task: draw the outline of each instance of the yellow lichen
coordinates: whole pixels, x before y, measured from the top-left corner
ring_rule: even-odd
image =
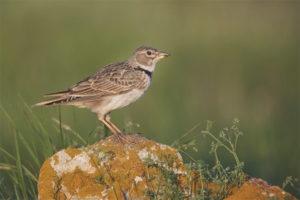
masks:
[[[280,188],[276,186],[271,186],[261,179],[251,178],[251,179],[245,182],[241,188],[234,188],[232,192],[233,194],[224,200],[233,200],[248,199],[255,200],[268,199],[272,199],[273,196],[274,198],[275,199],[282,200],[286,199],[295,200],[297,199],[293,197],[290,194],[285,192]]]
[[[56,166],[58,163],[58,155],[55,155],[53,156],[52,157],[55,162],[54,163]]]
[[[72,158],[81,153],[82,151],[78,149],[66,149],[64,150],[65,152],[66,153]]]

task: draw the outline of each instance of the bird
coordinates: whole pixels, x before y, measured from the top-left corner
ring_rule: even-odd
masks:
[[[121,139],[127,141],[126,136],[116,125],[112,123],[110,115],[113,110],[120,109],[138,100],[145,92],[149,87],[152,81],[152,75],[155,69],[157,62],[166,57],[170,56],[170,54],[149,46],[141,46],[134,51],[130,58],[124,61],[107,65],[101,68],[92,75],[81,81],[64,91],[52,93],[44,95],[46,97],[53,97],[49,99],[35,104],[33,106],[68,105],[72,105],[81,108],[86,108],[97,114],[97,118],[106,126],[110,129],[113,134],[120,140]]]

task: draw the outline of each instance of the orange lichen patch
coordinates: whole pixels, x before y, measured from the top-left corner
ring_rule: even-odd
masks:
[[[65,149],[64,152],[66,153],[72,158],[81,153],[82,151],[83,150],[75,149]]]
[[[55,166],[56,165],[57,165],[59,161],[58,158],[58,157],[59,156],[55,155],[52,157],[54,161]]]
[[[56,199],[59,189],[57,183],[59,182],[59,178],[57,177],[56,173],[50,164],[50,159],[49,159],[45,161],[40,171],[38,186],[39,196],[44,197],[48,197],[45,199]]]
[[[259,200],[275,198],[279,200],[289,199],[290,200],[296,200],[296,198],[291,195],[280,188],[276,186],[271,186],[261,179],[251,178],[243,184],[241,188],[235,188],[232,193],[232,195],[225,199],[228,200],[242,200],[240,199],[247,200]]]
[[[60,183],[62,187],[62,190],[65,195],[70,198],[74,196],[80,197],[84,197],[93,196],[100,197],[102,196],[101,191],[105,190],[105,185],[99,184],[98,180],[95,177],[91,176],[86,176],[82,174],[80,170],[76,170],[76,172],[68,174],[65,175]]]

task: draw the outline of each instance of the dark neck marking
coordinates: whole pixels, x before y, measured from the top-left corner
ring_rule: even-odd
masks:
[[[145,73],[149,76],[150,80],[152,77],[152,72],[142,68],[140,66],[136,67],[133,69],[141,71]]]

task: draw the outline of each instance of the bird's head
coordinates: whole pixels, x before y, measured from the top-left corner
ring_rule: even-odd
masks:
[[[156,63],[163,58],[164,58],[170,55],[169,54],[165,52],[160,51],[154,48],[146,46],[141,46],[135,51],[129,60],[130,63],[134,66],[139,66],[149,71],[153,72],[155,67]]]

